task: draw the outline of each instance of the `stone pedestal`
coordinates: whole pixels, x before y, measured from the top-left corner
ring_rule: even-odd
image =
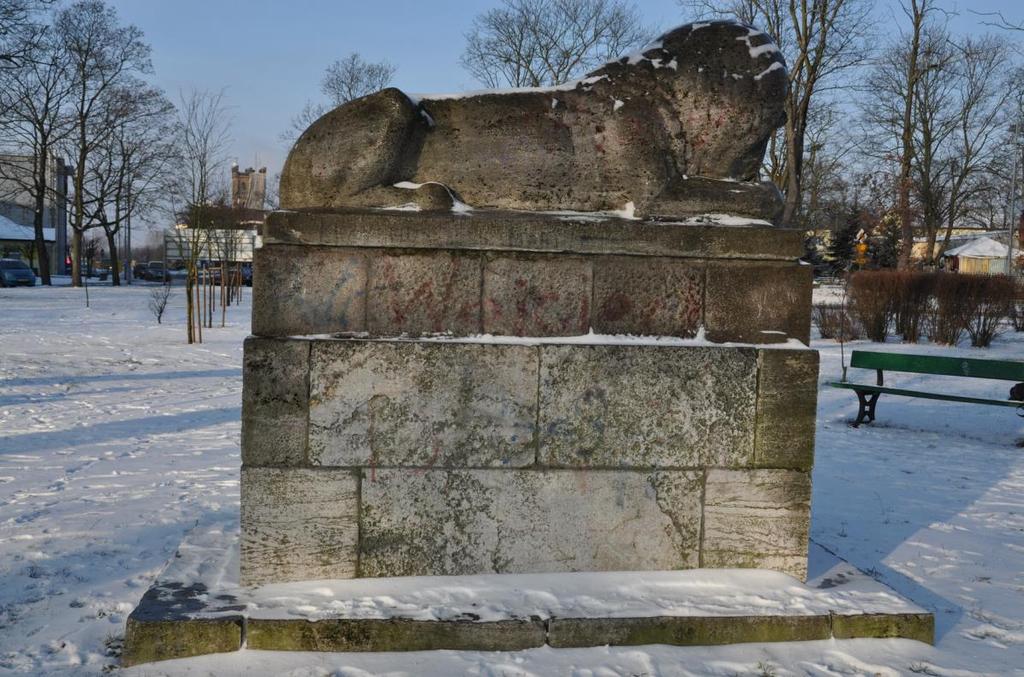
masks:
[[[620,219],[501,212],[405,213],[366,210],[317,214],[286,212],[271,215],[255,260],[253,333],[244,348],[241,574],[244,585],[328,578],[542,572],[664,570],[704,567],[759,567],[805,577],[818,355],[808,348],[811,269],[796,262],[802,250],[800,232],[753,226],[647,223]]]

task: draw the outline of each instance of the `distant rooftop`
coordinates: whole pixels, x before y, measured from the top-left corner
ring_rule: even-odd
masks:
[[[33,241],[35,238],[33,227],[20,224],[4,216],[0,215],[0,240],[5,241]],[[55,241],[55,232],[53,228],[44,228],[44,240],[50,242]]]

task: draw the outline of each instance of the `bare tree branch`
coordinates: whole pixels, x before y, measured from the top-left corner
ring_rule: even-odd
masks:
[[[643,26],[637,8],[621,0],[504,0],[503,4],[478,16],[466,36],[467,44],[460,61],[468,72],[488,87],[535,87],[563,83],[613,58],[640,47],[652,37],[652,32]]]

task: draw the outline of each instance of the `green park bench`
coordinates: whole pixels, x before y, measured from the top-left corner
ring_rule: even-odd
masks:
[[[854,390],[859,398],[859,410],[856,421],[852,425],[859,426],[865,419],[872,423],[875,419],[875,410],[878,398],[882,394],[975,404],[1017,407],[1024,413],[1024,401],[960,396],[946,392],[927,392],[889,387],[884,386],[883,375],[884,371],[1024,382],[1024,362],[863,351],[853,351],[850,365],[854,368],[875,369],[877,373],[877,385],[833,381],[830,386]]]

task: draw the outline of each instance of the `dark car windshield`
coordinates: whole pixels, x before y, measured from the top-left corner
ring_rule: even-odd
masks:
[[[26,263],[20,260],[0,260],[0,270],[22,270],[30,268]]]

